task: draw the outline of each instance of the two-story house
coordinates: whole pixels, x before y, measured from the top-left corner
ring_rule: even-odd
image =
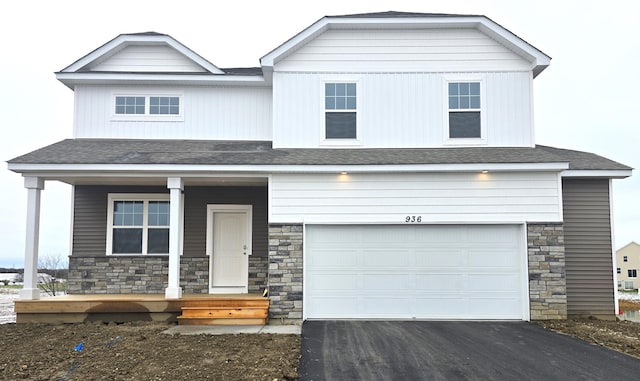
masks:
[[[46,181],[60,181],[73,186],[72,248],[68,292],[78,294],[163,294],[170,301],[195,293],[236,294],[269,292],[271,318],[284,319],[542,319],[586,315],[613,318],[615,314],[611,212],[611,179],[630,177],[631,168],[591,153],[534,144],[533,80],[550,65],[550,57],[489,18],[481,16],[388,12],[324,17],[262,57],[258,68],[221,69],[166,34],[148,33],[120,35],[55,74],[58,80],[75,92],[73,137],[10,160],[8,168],[23,175],[29,196],[24,299],[37,299],[36,272],[40,194]]]
[[[640,282],[638,279],[638,273],[640,270],[640,245],[635,242],[630,242],[630,243],[616,251],[617,271],[617,283],[618,289],[632,290],[640,288]]]

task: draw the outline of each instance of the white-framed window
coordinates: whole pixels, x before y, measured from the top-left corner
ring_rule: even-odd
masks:
[[[486,131],[485,123],[486,115],[484,84],[484,80],[480,78],[473,78],[453,77],[445,80],[445,141],[449,144],[484,144],[486,141]]]
[[[637,269],[629,269],[628,272],[628,277],[633,278],[637,277]]]
[[[621,268],[619,267],[617,267],[617,274],[621,274]]]
[[[338,82],[340,81],[326,81],[324,85],[324,140],[332,142],[343,140],[348,140],[352,141],[358,139],[357,112],[357,93],[358,91],[356,82],[350,81]]]
[[[624,289],[625,289],[629,290],[634,289],[634,283],[633,281],[625,280],[624,283]]]
[[[128,121],[132,120],[143,121],[179,121],[184,120],[183,115],[183,111],[184,107],[182,94],[164,94],[142,93],[129,94],[127,93],[114,93],[112,105],[112,119]]]
[[[623,260],[624,262],[628,262],[628,257],[627,256],[623,256]]]
[[[150,254],[167,255],[169,251],[169,194],[108,194],[107,228],[107,255],[146,255]]]

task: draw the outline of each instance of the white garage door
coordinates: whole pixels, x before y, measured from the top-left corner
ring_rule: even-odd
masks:
[[[524,250],[521,245],[521,227],[512,225],[482,225],[470,226],[448,225],[393,225],[343,226],[306,225],[306,236],[304,309],[306,318],[327,318],[348,319],[353,318],[392,319],[523,319],[524,310],[523,302]]]

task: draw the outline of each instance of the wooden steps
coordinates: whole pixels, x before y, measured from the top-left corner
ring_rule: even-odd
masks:
[[[268,317],[269,300],[265,298],[263,299],[240,300],[236,299],[230,300],[218,299],[213,303],[203,306],[204,302],[197,305],[186,305],[181,307],[182,315],[177,317],[179,325],[265,325]]]

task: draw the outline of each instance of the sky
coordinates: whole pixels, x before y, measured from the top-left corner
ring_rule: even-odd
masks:
[[[120,34],[153,31],[170,35],[219,67],[257,67],[260,58],[323,16],[386,11],[469,14],[485,15],[552,57],[551,65],[534,80],[534,112],[537,144],[593,152],[635,168],[640,168],[640,71],[637,66],[640,61],[640,3],[635,0],[590,1],[558,0],[517,1],[507,0],[419,0],[368,0],[364,1],[326,0],[318,2],[294,0],[248,0],[235,2],[142,0],[131,1],[113,0],[98,7],[93,2],[64,0],[52,1],[6,1],[0,7],[0,45],[3,51],[0,63],[0,127],[3,133],[0,143],[0,193],[5,202],[0,205],[0,267],[22,267],[24,259],[27,193],[21,176],[8,170],[4,161],[72,136],[73,118],[73,92],[55,79],[55,73]],[[48,181],[42,194],[40,256],[65,256],[69,254],[71,197],[68,185]],[[619,248],[633,241],[640,242],[640,175],[635,173],[631,178],[614,181],[614,211],[615,247]]]

